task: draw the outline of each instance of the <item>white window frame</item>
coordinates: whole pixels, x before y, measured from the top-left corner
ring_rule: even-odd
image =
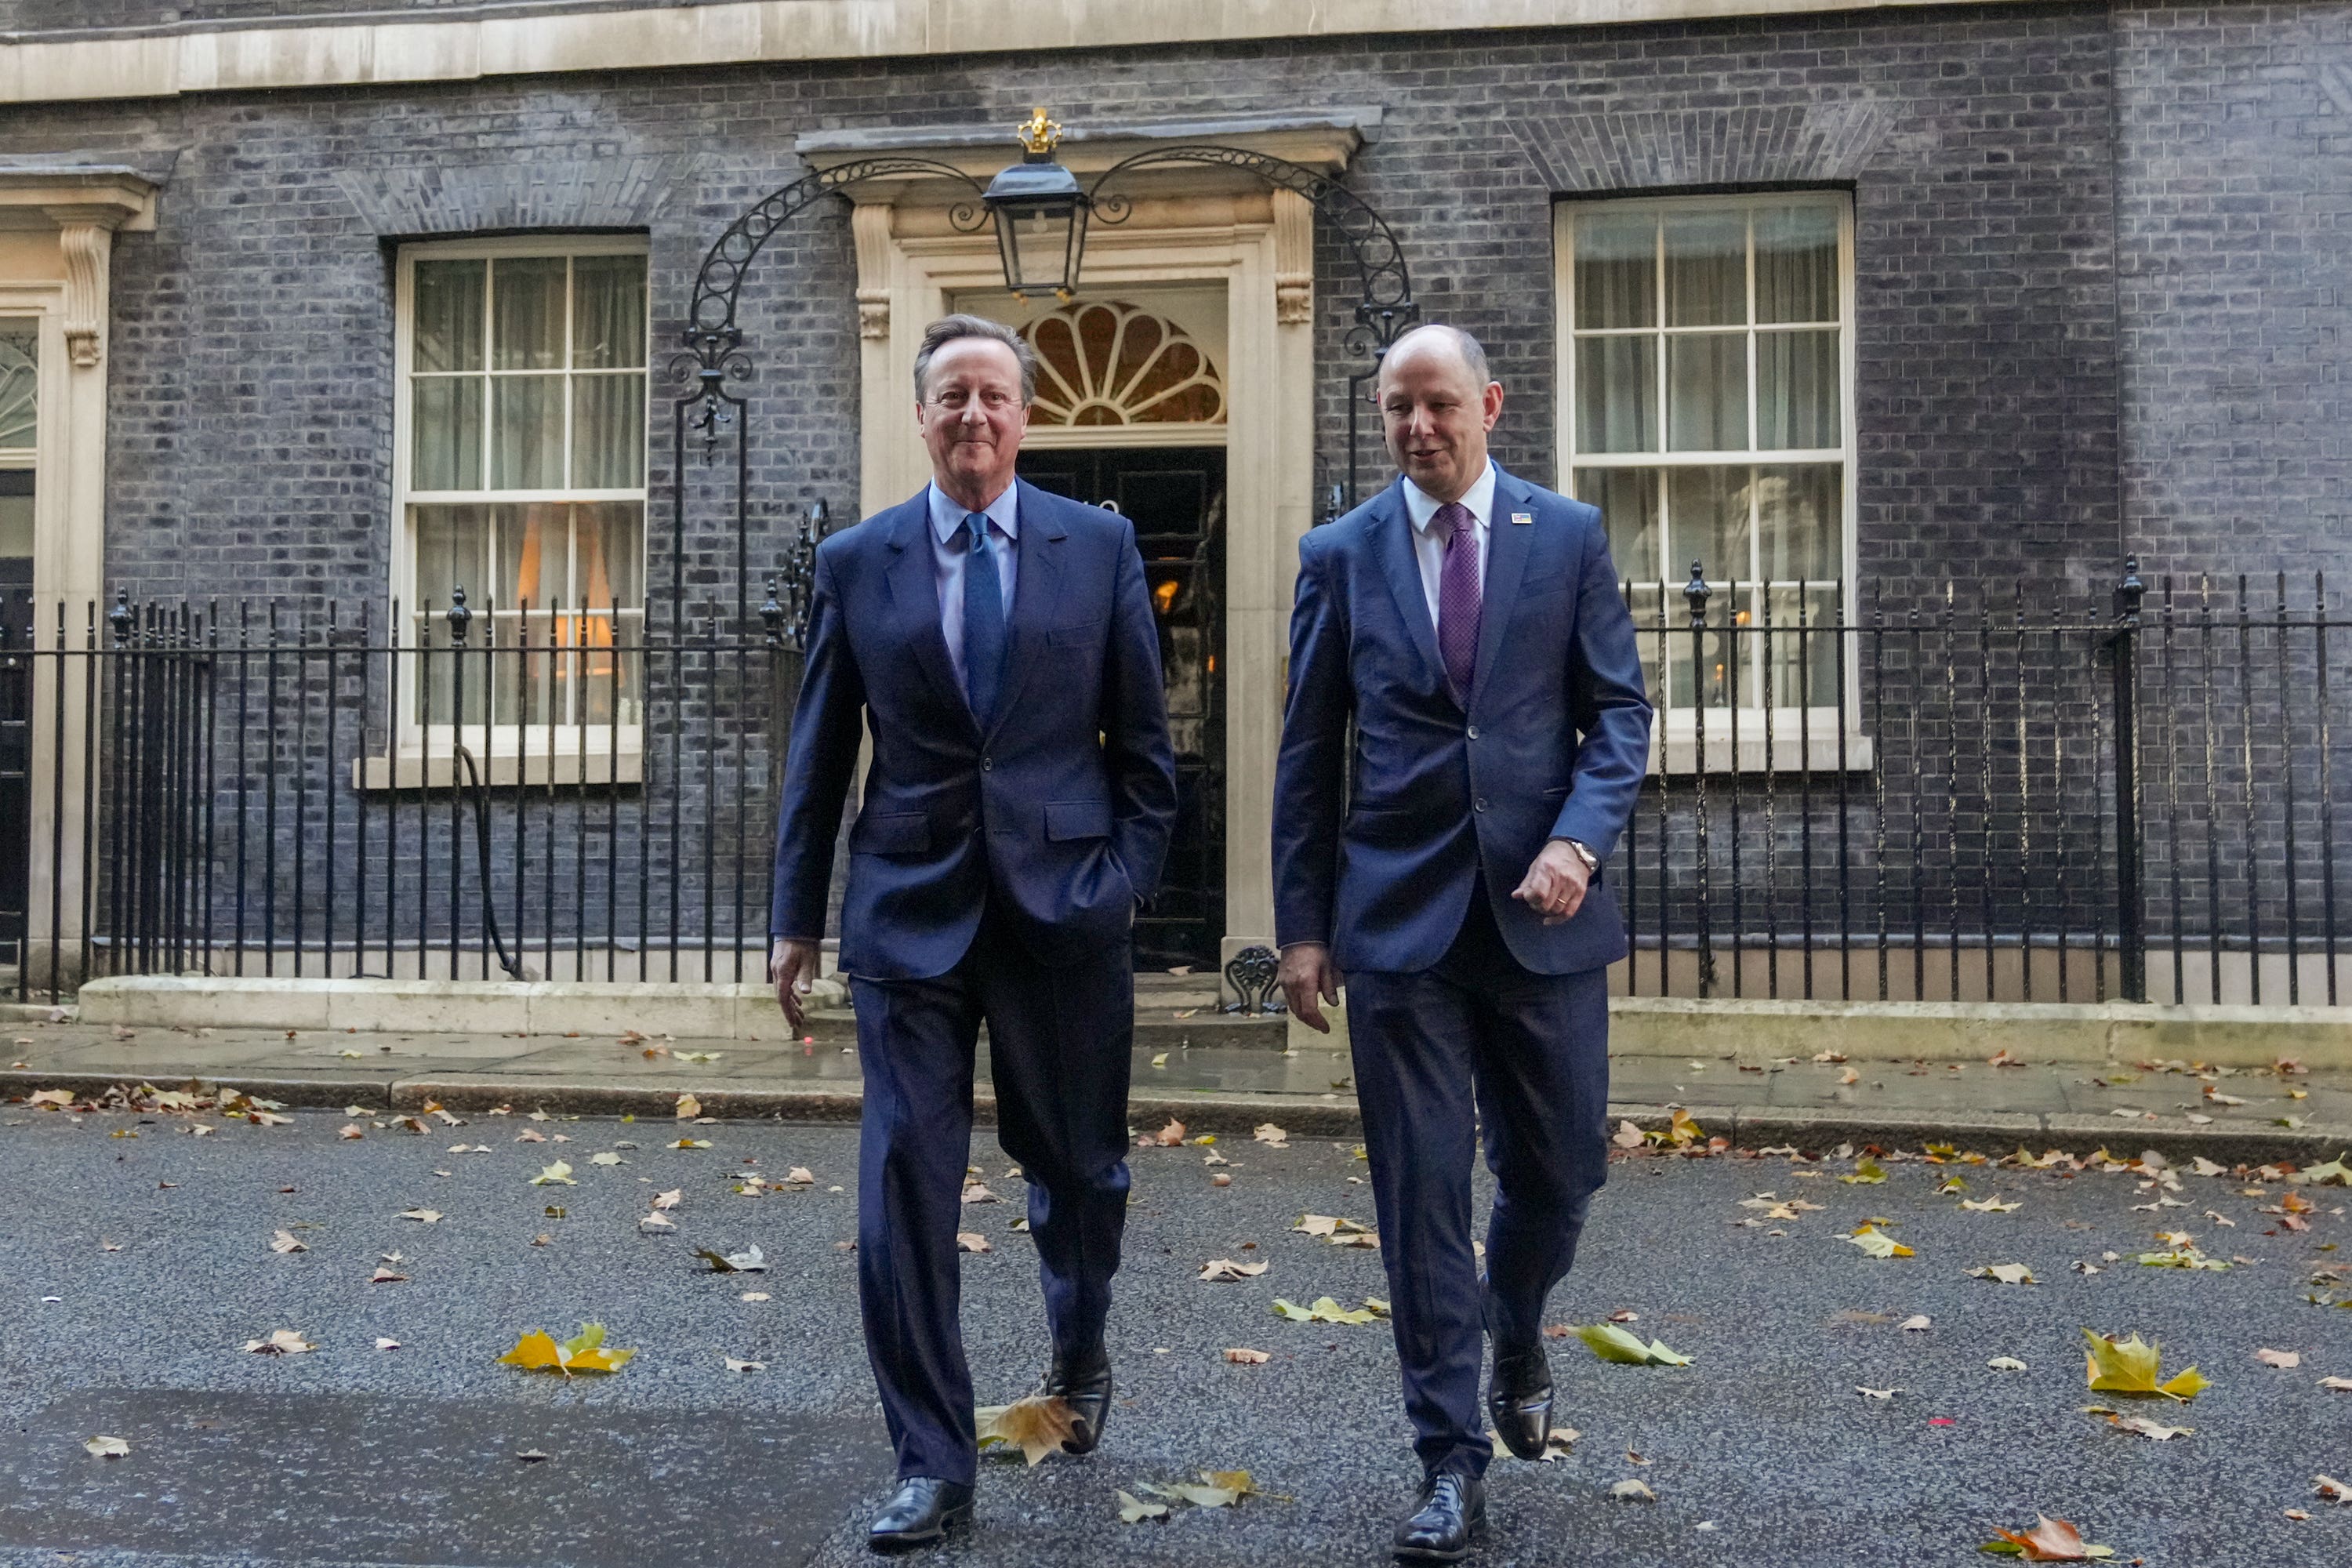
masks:
[[[1856,625],[1856,465],[1853,205],[1849,192],[1829,189],[1556,201],[1556,442],[1562,492],[1574,495],[1578,469],[1704,468],[1836,462],[1840,467],[1842,614],[1849,628]],[[1671,327],[1663,322],[1666,298],[1663,236],[1658,249],[1658,325],[1579,331],[1575,323],[1575,221],[1580,215],[1722,211],[1748,209],[1747,338],[1748,451],[1693,453],[1670,450],[1667,418],[1670,384],[1663,345],[1673,336],[1725,332],[1725,325]],[[1821,323],[1756,324],[1754,210],[1759,205],[1811,205],[1836,213],[1841,445],[1828,449],[1754,450],[1759,415],[1755,386],[1758,333],[1790,329],[1817,331]],[[1671,702],[1671,680],[1652,696],[1657,710],[1649,766],[1653,774],[1865,769],[1872,765],[1871,740],[1861,729],[1859,636],[1849,631],[1844,649],[1844,710],[1831,700],[1769,708],[1769,754],[1766,707],[1740,705],[1735,742],[1731,706],[1705,708],[1705,757],[1698,755],[1699,710]],[[1583,337],[1652,337],[1660,344],[1656,381],[1657,451],[1580,454],[1576,447],[1577,344]],[[1690,636],[1678,591],[1688,572],[1665,560],[1641,567],[1614,562],[1622,580],[1664,580],[1669,638]],[[1643,654],[1657,647],[1656,621],[1636,620]],[[1752,509],[1748,532],[1753,569],[1761,538]],[[1730,583],[1708,579],[1718,607]],[[1660,529],[1662,550],[1671,547],[1671,526]],[[1753,585],[1760,574],[1750,570],[1742,587]],[[1672,671],[1671,649],[1661,678]]]
[[[431,490],[412,489],[414,456],[412,402],[415,265],[421,260],[650,256],[649,241],[643,236],[572,234],[418,242],[399,247],[395,273],[394,368],[394,500],[390,582],[384,605],[386,626],[399,625],[403,649],[414,647],[416,637],[415,508],[428,505],[635,502],[640,507],[640,551],[649,548],[649,487],[629,489]],[[461,737],[450,723],[417,724],[415,656],[404,652],[399,711],[394,716],[394,754],[354,762],[354,784],[361,788],[443,788],[467,782],[458,773],[453,744],[462,740],[489,785],[635,784],[643,782],[643,722],[560,722],[467,721]],[[487,486],[495,400],[485,397],[483,411],[483,478]],[[650,410],[653,375],[652,313],[648,299],[646,375]],[[634,636],[616,624],[616,641],[643,641],[645,605],[638,605]],[[567,389],[562,451],[570,458],[572,404]],[[572,376],[568,312],[564,376]],[[650,474],[649,436],[641,473]],[[473,604],[478,617],[493,606]],[[649,581],[641,560],[637,580]]]

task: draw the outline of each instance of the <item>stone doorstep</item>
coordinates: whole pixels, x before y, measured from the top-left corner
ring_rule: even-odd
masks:
[[[1929,1142],[1948,1142],[1996,1156],[2024,1146],[2038,1154],[2054,1147],[2082,1155],[2102,1147],[2124,1156],[2152,1149],[2180,1164],[2200,1155],[2225,1164],[2326,1161],[2352,1150],[2352,1127],[2280,1129],[2257,1126],[2155,1127],[2071,1114],[2002,1114],[1961,1108],[1942,1118],[1918,1111],[1711,1107],[1679,1107],[1709,1136],[1726,1136],[1735,1149],[1795,1148],[1818,1154],[1840,1145],[1916,1151]],[[633,1115],[651,1123],[674,1123],[677,1087],[589,1079],[568,1082],[476,1074],[397,1079],[329,1076],[289,1078],[227,1072],[194,1079],[211,1088],[230,1087],[293,1107],[338,1110],[355,1105],[375,1114],[413,1113],[430,1104],[476,1115],[502,1105],[583,1117]],[[1353,1100],[1274,1094],[1132,1095],[1128,1121],[1139,1133],[1179,1120],[1192,1135],[1243,1136],[1263,1122],[1275,1121],[1296,1138],[1362,1139],[1361,1114]],[[813,1123],[856,1121],[862,1101],[855,1088],[756,1088],[735,1081],[729,1087],[691,1087],[707,1116]],[[162,1088],[191,1080],[179,1075],[0,1070],[0,1103],[43,1088],[100,1093],[118,1083],[169,1079]],[[1677,1107],[1612,1103],[1611,1126],[1628,1120],[1644,1131],[1669,1126]],[[976,1121],[994,1124],[994,1097],[983,1086],[974,1093]]]
[[[412,1035],[450,1033],[614,1037],[634,1030],[650,1038],[761,1040],[785,1043],[793,1037],[770,989],[764,984],[350,980],[182,976],[125,976],[93,981],[80,989],[77,1022],[147,1027],[282,1029]],[[1157,1050],[1211,1045],[1283,1048],[1286,1021],[1280,1015],[1246,1017],[1217,1014],[1213,1005],[1169,1005],[1148,991],[1137,1008],[1135,1045]],[[820,1044],[846,1044],[855,1039],[855,1018],[837,992],[819,998],[837,1005],[813,1009],[801,1037]]]
[[[2003,1050],[2039,1063],[2095,1064],[2179,1059],[2249,1068],[2291,1057],[2314,1068],[2352,1068],[2352,1007],[2171,1006],[2142,1004],[1886,1003],[1612,997],[1612,1052],[1620,1056],[1729,1058],[1750,1066],[1837,1050],[1852,1060],[1982,1061]],[[650,1037],[788,1040],[781,1013],[765,985],[276,979],[151,976],[95,980],[80,991],[79,1022],[126,1026],[616,1037],[633,1029]],[[1282,1016],[1240,1016],[1148,1004],[1138,1008],[1136,1045],[1156,1050],[1208,1045],[1282,1047],[1286,1038],[1345,1047],[1344,1007],[1333,1037],[1314,1037]],[[837,1007],[817,1009],[803,1033],[821,1043],[845,1043],[855,1036],[851,1014]]]

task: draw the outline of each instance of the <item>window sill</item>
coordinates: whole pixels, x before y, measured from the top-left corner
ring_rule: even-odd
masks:
[[[619,731],[617,752],[608,729],[592,729],[583,752],[577,732],[556,731],[551,755],[544,731],[499,731],[484,748],[478,736],[470,736],[468,747],[484,786],[492,787],[638,785],[644,781],[642,730],[625,726]],[[470,784],[472,780],[446,745],[436,745],[428,751],[421,746],[404,746],[396,755],[359,758],[352,763],[352,787],[362,792],[394,790],[444,791]]]
[[[1850,728],[1842,732],[1837,710],[1785,709],[1773,710],[1769,752],[1763,710],[1747,709],[1740,711],[1736,748],[1728,710],[1711,710],[1706,712],[1703,766],[1692,713],[1685,710],[1669,711],[1654,726],[1647,772],[1652,776],[1689,776],[1702,772],[1711,774],[1865,773],[1874,767],[1874,749],[1871,737]]]

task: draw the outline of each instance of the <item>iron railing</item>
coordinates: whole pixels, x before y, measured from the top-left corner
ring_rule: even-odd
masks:
[[[1609,872],[1634,948],[1618,984],[1636,994],[1835,999],[2338,1003],[2352,974],[2352,871],[2339,823],[2352,820],[2352,769],[2337,759],[2352,621],[2284,581],[2141,580],[2130,570],[2110,595],[2036,584],[1852,591],[1842,582],[1626,584],[1657,710],[1651,780]],[[19,997],[68,995],[84,975],[138,973],[741,981],[761,975],[781,747],[799,673],[785,608],[773,598],[750,625],[718,605],[673,618],[573,607],[440,605],[383,616],[244,606],[0,607],[0,955]]]
[[[1710,582],[1696,565],[1686,584],[1626,584],[1657,707],[1652,779],[1612,871],[1634,950],[1622,983],[1633,994],[1851,1000],[2134,1001],[2335,1005],[2345,992],[2352,933],[2337,889],[2352,873],[2336,824],[2352,810],[2333,742],[2344,725],[2341,658],[2352,623],[2326,609],[2324,580],[2298,605],[2285,578],[2142,582],[2133,562],[2105,604],[2058,585],[2017,583],[1850,596],[1844,584]]]

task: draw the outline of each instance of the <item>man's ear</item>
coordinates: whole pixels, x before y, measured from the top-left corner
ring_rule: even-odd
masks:
[[[1496,381],[1490,381],[1483,391],[1482,399],[1485,427],[1490,431],[1498,420],[1504,404],[1505,393],[1502,384]]]

